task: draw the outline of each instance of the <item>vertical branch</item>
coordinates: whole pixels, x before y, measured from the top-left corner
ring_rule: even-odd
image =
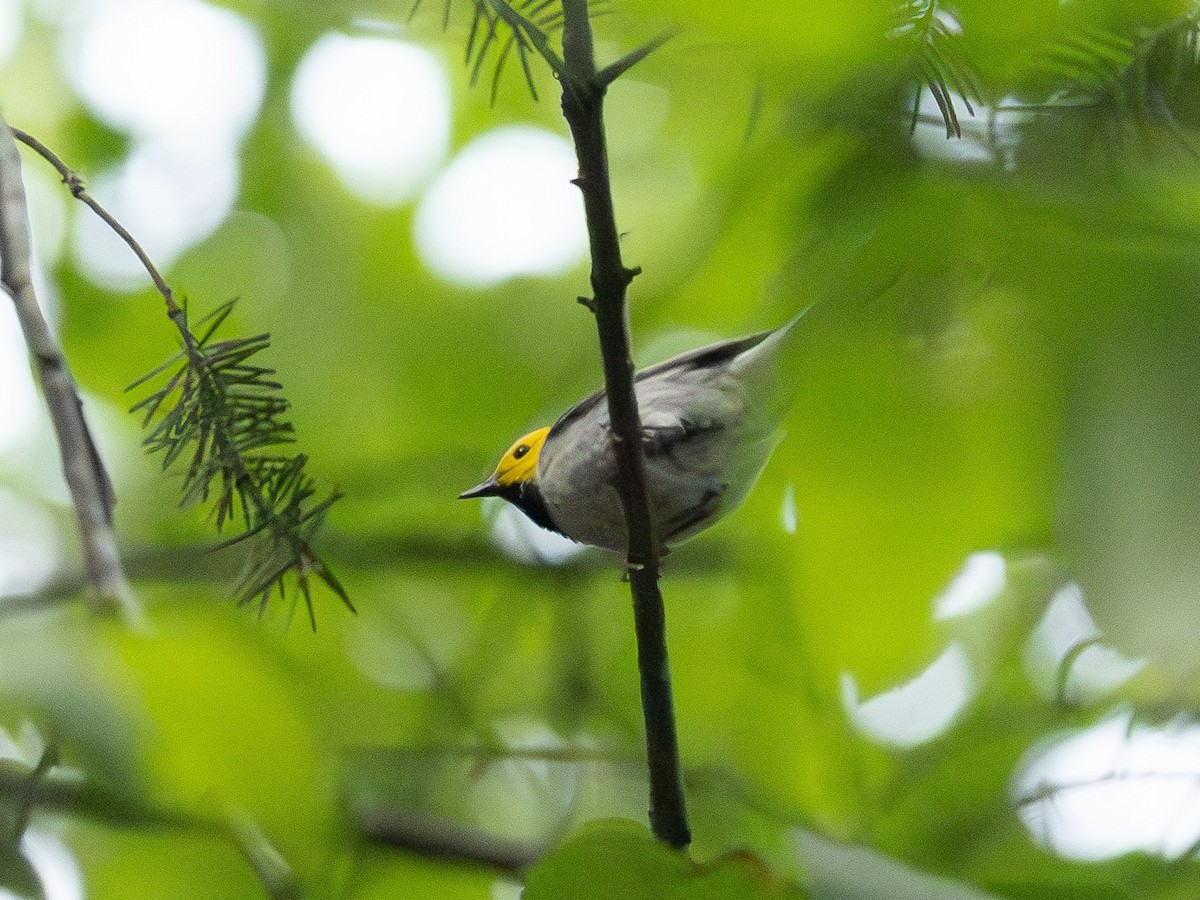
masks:
[[[41,311],[32,282],[27,203],[21,177],[21,162],[11,130],[0,118],[0,282],[13,301],[30,355],[33,359],[57,437],[66,478],[82,536],[86,571],[101,601],[119,609],[132,624],[140,621],[140,612],[124,574],[112,525],[113,494],[110,482],[87,425],[75,383],[63,353]]]
[[[680,768],[672,694],[665,636],[665,611],[658,583],[660,550],[648,504],[640,417],[635,394],[626,305],[626,289],[638,272],[623,265],[613,205],[603,117],[603,99],[609,79],[596,70],[587,0],[563,0],[563,39],[562,110],[574,139],[579,169],[576,183],[582,192],[592,261],[591,282],[594,297],[583,301],[595,315],[602,357],[612,434],[610,439],[617,464],[620,497],[629,535],[628,566],[634,613],[650,784],[650,824],[657,838],[679,849],[690,843]]]

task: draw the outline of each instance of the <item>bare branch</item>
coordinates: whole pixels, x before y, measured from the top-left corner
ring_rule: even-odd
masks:
[[[269,900],[299,900],[303,895],[302,887],[290,866],[276,847],[272,844],[259,826],[247,816],[232,812],[229,817],[228,832],[242,854],[255,873]]]
[[[300,886],[288,865],[253,821],[235,814],[223,816],[183,812],[133,800],[79,774],[42,763],[34,769],[14,760],[0,760],[0,793],[7,797],[28,797],[31,812],[52,811],[123,827],[169,828],[230,840],[242,852],[273,900],[300,896]],[[460,860],[489,866],[508,872],[517,872],[536,862],[547,849],[536,845],[510,841],[422,813],[389,805],[371,803],[352,806],[351,818],[358,831],[369,840],[431,858]]]
[[[1053,783],[1043,782],[1027,793],[1013,799],[1013,804],[1018,807],[1024,807],[1043,802],[1053,800],[1063,793],[1112,784],[1154,781],[1182,781],[1200,784],[1200,771],[1137,771],[1115,770],[1098,776],[1074,781]]]
[[[168,315],[176,321],[182,312],[169,287],[144,249],[128,230],[89,193],[82,178],[52,151],[36,138],[16,128],[11,131],[14,137],[35,151],[57,171],[73,196],[93,210],[133,251],[151,278],[156,288],[165,299]]]
[[[658,584],[660,547],[649,508],[640,416],[635,394],[626,305],[626,289],[638,271],[623,265],[610,183],[602,100],[607,86],[597,71],[587,0],[564,0],[563,50],[564,62],[562,109],[573,136],[580,171],[576,183],[582,192],[592,260],[591,281],[594,298],[585,304],[595,315],[604,370],[607,402],[612,429],[611,445],[617,464],[619,493],[629,536],[627,563],[633,603],[650,783],[650,824],[657,838],[674,847],[683,848],[691,842],[684,799],[665,634],[665,610]]]
[[[536,862],[544,852],[545,848],[506,840],[447,821],[382,804],[362,804],[351,812],[360,832],[373,841],[428,857],[476,862],[508,872],[518,872]]]
[[[31,254],[27,204],[22,181],[20,157],[8,124],[0,117],[0,281],[13,300],[29,352],[34,361],[59,444],[65,475],[80,528],[88,577],[103,606],[117,608],[131,625],[141,623],[141,611],[130,589],[122,567],[112,523],[113,494],[111,484],[83,414],[81,401],[66,359],[40,308],[32,281]]]

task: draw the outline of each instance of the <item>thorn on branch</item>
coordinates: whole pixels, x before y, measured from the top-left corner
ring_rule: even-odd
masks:
[[[679,33],[679,29],[674,29],[663,34],[599,71],[596,77],[597,84],[601,91],[634,66],[643,60],[660,47]]]
[[[579,296],[576,300],[594,314],[596,313],[596,302],[594,298]]]

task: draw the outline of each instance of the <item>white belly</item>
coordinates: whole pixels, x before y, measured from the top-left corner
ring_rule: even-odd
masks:
[[[755,427],[749,430],[741,414],[729,415],[727,404],[723,423],[663,444],[647,439],[646,472],[650,512],[662,545],[678,544],[716,521],[740,504],[753,485],[775,445],[774,428]],[[618,551],[627,550],[625,521],[617,488],[617,471],[606,425],[606,412],[602,403],[598,413],[574,424],[563,434],[548,442],[539,460],[539,487],[553,521],[565,534],[577,541]],[[653,408],[646,424],[653,423]]]

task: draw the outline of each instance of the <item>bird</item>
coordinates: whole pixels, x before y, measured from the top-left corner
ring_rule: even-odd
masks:
[[[647,496],[658,543],[665,551],[700,533],[738,507],[749,493],[781,437],[780,425],[794,393],[789,350],[806,310],[780,328],[693,349],[637,372],[634,387],[641,420]],[[459,494],[459,499],[499,497],[514,505],[536,524],[580,543],[616,551],[627,550],[628,536],[618,489],[618,476],[605,393],[601,389],[573,405],[550,426],[537,429],[513,442],[487,480]]]

